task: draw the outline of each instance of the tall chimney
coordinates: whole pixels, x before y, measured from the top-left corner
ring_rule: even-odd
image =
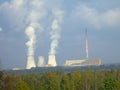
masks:
[[[85,30],[86,36],[86,58],[88,61],[88,40],[87,29]]]
[[[27,63],[26,68],[27,69],[31,69],[32,67],[36,67],[34,60],[34,59],[33,55],[28,55]]]
[[[53,66],[57,66],[56,62],[55,55],[51,54],[49,54],[48,61],[48,65]]]

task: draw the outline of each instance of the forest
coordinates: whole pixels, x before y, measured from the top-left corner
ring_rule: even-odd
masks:
[[[3,72],[5,71],[0,71],[0,90],[120,90],[120,69],[118,69],[112,70],[114,69],[108,70],[93,70],[87,69],[83,71],[78,70],[69,72],[61,71],[49,71],[42,73],[34,73],[16,74],[7,74]]]

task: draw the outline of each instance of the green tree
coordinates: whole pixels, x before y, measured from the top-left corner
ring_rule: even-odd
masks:
[[[61,90],[71,90],[71,87],[69,77],[68,78],[67,74],[63,74],[65,75],[62,75],[61,82],[60,81],[60,86]]]
[[[81,75],[80,71],[73,71],[75,72],[71,72],[70,75],[72,87],[73,90],[81,90]]]
[[[31,90],[36,90],[36,86],[35,85],[37,81],[36,76],[35,78],[35,74],[26,74],[25,77],[24,75],[22,80],[25,81]]]
[[[118,81],[114,78],[109,76],[110,77],[106,77],[106,78],[102,84],[101,85],[99,89],[100,90],[120,90],[120,82]]]
[[[81,83],[82,84],[82,88],[80,89],[85,90],[94,90],[95,84],[96,83],[94,83],[96,78],[94,77],[96,77],[94,71],[88,69],[84,71],[83,70]]]
[[[16,86],[16,90],[30,90],[30,89],[27,84],[28,83],[23,82],[25,81],[20,81]]]
[[[60,90],[60,86],[59,79],[57,78],[59,78],[55,72],[48,72],[44,74],[42,78],[42,82],[43,86],[42,84],[43,90]]]
[[[93,73],[93,77],[94,75],[93,80],[93,86],[92,90],[99,90],[99,88],[97,88],[101,86],[100,85],[103,81],[105,77],[104,72],[104,71],[95,70]]]
[[[120,70],[119,68],[116,72],[116,78],[119,82],[120,80]]]

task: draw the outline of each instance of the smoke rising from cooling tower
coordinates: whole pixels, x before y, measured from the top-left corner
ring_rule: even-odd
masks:
[[[35,46],[36,42],[36,30],[40,30],[39,31],[43,30],[43,28],[41,24],[40,25],[40,20],[44,17],[46,13],[43,8],[44,8],[44,4],[43,1],[37,0],[32,0],[29,4],[28,6],[31,7],[33,7],[29,9],[28,7],[28,12],[27,21],[29,24],[25,31],[25,34],[28,36],[29,40],[29,42],[28,40],[26,44],[28,48],[28,54],[27,67],[25,68],[30,69],[32,67],[36,67],[34,59]]]
[[[50,33],[51,36],[50,37],[51,41],[49,55],[48,61],[48,65],[53,66],[57,66],[56,61],[55,55],[56,53],[56,48],[58,47],[60,36],[60,29],[61,31],[60,25],[62,21],[63,17],[63,11],[59,9],[54,9],[53,11],[54,19],[52,23],[51,28],[52,29]]]
[[[54,20],[53,20],[51,28],[52,28],[51,33],[50,31],[50,36],[51,42],[49,54],[54,55],[56,54],[56,48],[58,47],[60,36],[60,29],[61,31],[60,25],[62,21],[63,17],[63,11],[59,9],[55,9],[54,11],[53,9]]]
[[[28,10],[26,17],[27,21],[27,25],[28,25],[26,29],[25,33],[29,39],[30,40],[26,42],[26,44],[28,48],[28,57],[32,57],[27,59],[33,59],[34,62],[34,58],[35,48],[37,41],[36,43],[37,39],[36,41],[37,37],[36,39],[37,35],[36,37],[37,30],[41,31],[43,30],[43,26],[42,24],[44,23],[41,23],[41,20],[45,18],[48,12],[48,10],[52,11],[53,9],[52,13],[54,18],[51,26],[52,30],[51,29],[50,36],[51,42],[50,47],[49,54],[54,54],[55,56],[56,52],[56,49],[58,46],[59,41],[58,41],[60,37],[60,25],[62,21],[63,17],[63,11],[59,9],[54,9],[54,11],[52,5],[52,4],[49,6],[47,6],[47,1],[41,0],[33,0],[29,2],[29,0],[26,0],[27,4],[28,3],[27,7],[28,5],[27,12]],[[32,66],[31,64],[30,66],[30,61],[32,60],[28,60],[27,62],[27,66],[33,67]],[[33,65],[34,67],[34,64]]]
[[[28,36],[29,40],[26,44],[28,48],[28,57],[27,60],[28,58],[27,63],[26,69],[30,69],[32,67],[36,67],[34,60],[34,48],[36,40],[35,30],[32,26],[28,26],[26,30],[26,35]]]
[[[28,48],[28,55],[34,55],[34,48],[36,40],[35,30],[32,26],[28,26],[26,30],[26,32],[25,32],[29,39],[29,40],[26,44]]]

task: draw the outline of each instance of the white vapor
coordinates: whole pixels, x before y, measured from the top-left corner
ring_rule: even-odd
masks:
[[[0,32],[3,30],[0,26]]]
[[[60,33],[61,27],[60,26],[63,19],[64,14],[62,10],[58,9],[54,9],[53,11],[54,19],[52,23],[51,29],[52,29],[50,33],[50,38],[52,41],[51,42],[49,54],[56,54],[56,49],[58,46],[59,41],[60,37]]]
[[[26,34],[29,38],[29,40],[26,44],[28,47],[28,55],[34,55],[34,47],[36,40],[35,31],[33,27],[31,26],[29,26],[26,30],[25,32]]]
[[[44,10],[44,3],[40,0],[33,0],[30,2],[29,0],[26,2],[30,4],[27,6],[31,9],[28,9],[28,12],[27,21],[29,24],[26,30],[25,31],[25,32],[29,39],[29,42],[28,40],[26,44],[28,48],[28,55],[34,55],[36,40],[36,30],[38,30],[42,31],[43,29],[42,24],[41,26],[40,21],[46,14],[46,12]]]

